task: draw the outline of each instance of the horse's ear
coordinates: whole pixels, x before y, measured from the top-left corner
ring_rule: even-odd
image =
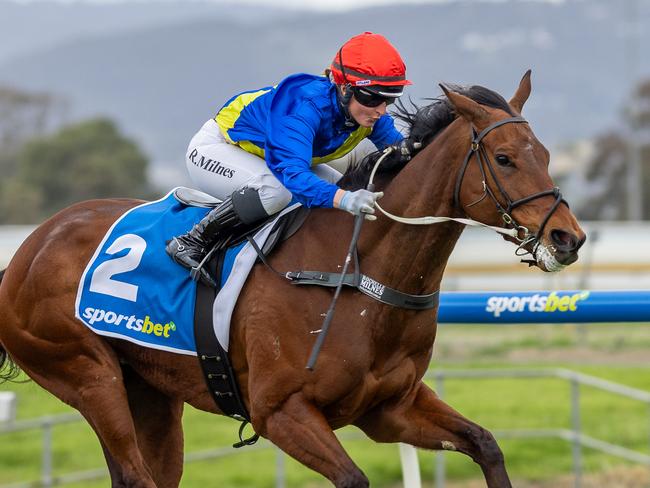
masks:
[[[439,85],[454,108],[457,114],[474,124],[478,127],[489,123],[489,113],[479,104],[468,97],[449,90],[443,84]]]
[[[521,113],[523,107],[529,96],[531,92],[531,71],[529,68],[524,75],[521,80],[518,88],[516,92],[512,98],[509,103],[517,112]]]

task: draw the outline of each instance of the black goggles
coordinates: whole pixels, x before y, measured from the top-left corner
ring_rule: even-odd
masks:
[[[355,99],[362,105],[368,107],[376,107],[384,103],[387,105],[394,103],[396,99],[395,97],[386,97],[369,91],[362,88],[352,87],[353,94]]]

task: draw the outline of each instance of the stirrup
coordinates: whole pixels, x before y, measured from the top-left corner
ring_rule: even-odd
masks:
[[[215,245],[205,256],[200,263],[196,266],[190,268],[190,276],[194,282],[198,282],[200,279],[205,284],[214,288],[218,288],[218,285],[215,279],[213,278],[205,267],[205,265],[211,258],[219,246]]]
[[[190,270],[190,276],[192,280],[196,282],[200,281],[204,284],[208,286],[216,289],[218,286],[216,281],[209,273],[206,269],[197,267],[192,267]]]
[[[253,445],[257,442],[260,437],[260,435],[254,432],[252,436],[246,439],[243,438],[243,433],[244,429],[250,422],[247,420],[242,420],[239,430],[238,434],[240,441],[234,444],[233,443],[233,448],[237,449],[245,446],[249,446]]]

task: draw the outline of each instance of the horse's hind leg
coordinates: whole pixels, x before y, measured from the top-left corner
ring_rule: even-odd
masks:
[[[3,344],[11,354],[14,361],[35,381],[63,401],[80,411],[92,427],[110,455],[109,463],[114,487],[151,488],[156,487],[140,450],[118,359],[112,350],[101,338],[79,324],[51,313],[46,317],[30,321],[28,330],[17,325],[20,320],[10,311],[5,318],[2,338]],[[56,336],[48,332],[54,329],[52,323],[57,323]]]
[[[182,422],[183,402],[179,400],[173,400],[150,386],[128,366],[123,366],[122,373],[130,408],[136,431],[138,446],[158,488],[175,488],[179,486],[183,468],[183,439]],[[121,468],[105,445],[100,439],[113,484],[113,486],[129,486],[125,481]]]
[[[482,427],[468,420],[442,401],[422,382],[417,391],[405,401],[389,406],[381,406],[354,423],[376,442],[401,442],[423,448],[439,450],[444,449],[462,452],[470,456],[481,468],[489,488],[510,488],[511,484],[505,468],[503,454],[491,433]]]
[[[102,364],[94,376],[86,375],[93,372],[93,368],[81,366],[86,374],[77,378],[79,393],[76,399],[69,397],[65,400],[80,411],[87,420],[101,441],[109,467],[113,487],[144,488],[156,488],[152,473],[138,445],[138,440],[119,366],[115,357],[112,365]],[[50,391],[58,396],[60,390],[48,387]],[[90,384],[94,378],[98,384]]]
[[[153,478],[158,488],[175,488],[179,485],[183,469],[183,441],[182,416],[184,404],[182,400],[172,399],[149,385],[129,367],[123,367],[123,375],[132,416],[135,424],[139,448],[152,472]]]

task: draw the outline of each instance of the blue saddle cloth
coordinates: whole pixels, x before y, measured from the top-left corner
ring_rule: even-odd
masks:
[[[175,263],[165,252],[165,243],[172,237],[186,232],[208,212],[209,208],[188,206],[178,201],[173,190],[162,199],[140,205],[128,211],[115,222],[101,242],[82,275],[77,294],[76,307],[76,317],[98,334],[122,339],[152,348],[196,356],[193,326],[196,295],[196,283],[190,278],[188,270]],[[225,280],[228,273],[226,268],[241,248],[239,246],[227,252],[223,275]]]

